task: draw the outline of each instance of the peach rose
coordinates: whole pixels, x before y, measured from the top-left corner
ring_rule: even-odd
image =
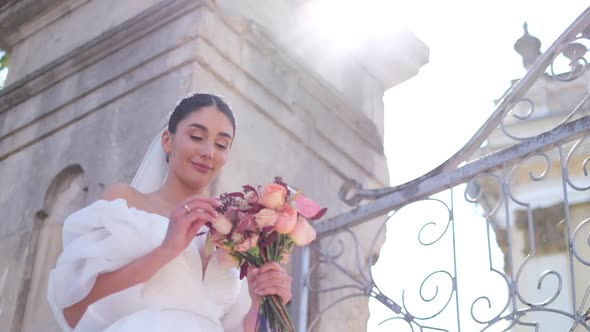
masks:
[[[242,253],[246,252],[257,245],[258,239],[258,235],[253,235],[253,236],[245,238],[240,242],[236,244],[235,248],[233,248],[237,251]]]
[[[222,214],[221,214],[213,221],[212,226],[217,232],[223,235],[228,235],[231,231],[233,226],[231,221],[226,217]]]
[[[281,185],[274,183],[272,183],[265,186],[263,190],[262,196],[259,201],[264,207],[272,209],[278,209],[282,207],[285,202],[285,198],[287,193],[286,188]]]
[[[271,227],[275,226],[276,223],[278,218],[279,218],[279,214],[275,211],[270,209],[261,209],[255,216],[255,221],[259,228]]]
[[[292,232],[287,235],[294,241],[296,245],[300,246],[304,246],[310,243],[315,239],[316,235],[315,230],[304,217],[299,217]]]
[[[275,228],[278,233],[283,234],[287,234],[291,232],[294,228],[297,221],[297,212],[291,205],[287,204],[283,206],[283,210],[279,212],[278,218],[276,222]]]

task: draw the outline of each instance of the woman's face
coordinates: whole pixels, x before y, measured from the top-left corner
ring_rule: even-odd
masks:
[[[165,152],[169,154],[169,171],[174,173],[185,184],[197,190],[201,190],[210,184],[216,177],[221,169],[227,161],[233,137],[234,129],[228,117],[214,106],[208,106],[191,113],[185,118],[179,122],[175,134],[170,134],[167,130],[164,134],[162,143]]]

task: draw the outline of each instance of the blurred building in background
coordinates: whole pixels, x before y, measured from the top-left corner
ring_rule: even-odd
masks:
[[[538,312],[533,310],[520,320],[524,323],[535,323],[548,331],[567,331],[566,327],[572,326],[572,320],[566,316],[546,309],[570,313],[587,307],[590,293],[590,271],[587,266],[590,261],[590,247],[587,243],[590,219],[590,182],[588,178],[590,145],[586,137],[560,145],[548,146],[539,151],[505,164],[498,177],[482,176],[473,183],[471,190],[479,192],[479,201],[489,222],[493,225],[498,243],[505,255],[504,273],[514,276],[518,307],[537,306]],[[498,128],[488,138],[476,155],[480,157],[532,138],[537,138],[560,125],[584,117],[590,111],[589,94],[590,73],[582,60],[587,53],[586,40],[590,35],[588,27],[577,40],[563,48],[562,57],[554,60],[545,73],[536,80],[522,98],[516,100]],[[526,22],[523,35],[513,46],[522,58],[524,68],[529,70],[541,54],[541,41],[528,33]],[[531,327],[519,324],[510,329],[514,331],[529,331]],[[587,331],[579,325],[575,331]],[[520,81],[514,79],[511,89]],[[559,70],[570,67],[567,72]]]

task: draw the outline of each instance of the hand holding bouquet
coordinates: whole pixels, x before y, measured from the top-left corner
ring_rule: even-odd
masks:
[[[315,239],[316,233],[307,220],[318,220],[327,210],[303,195],[297,190],[284,183],[278,176],[273,183],[262,186],[255,187],[248,185],[243,186],[243,192],[227,193],[220,195],[221,205],[216,209],[220,216],[211,225],[207,240],[207,251],[210,252],[214,246],[220,247],[226,250],[237,260],[237,264],[240,268],[240,279],[245,276],[250,265],[257,268],[268,262],[286,262],[295,245],[300,246],[305,246]],[[270,295],[261,297],[260,308],[257,325],[257,331],[295,331],[285,306],[277,295]]]

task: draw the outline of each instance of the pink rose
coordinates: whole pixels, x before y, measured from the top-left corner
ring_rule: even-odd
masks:
[[[287,234],[293,231],[294,228],[297,221],[297,212],[291,205],[287,204],[283,206],[283,210],[279,212],[278,219],[275,226],[276,231],[281,234]]]
[[[271,227],[275,226],[276,223],[278,218],[279,218],[279,214],[275,211],[270,209],[262,209],[255,215],[255,219],[256,223],[260,229],[262,229],[266,227]]]
[[[320,218],[325,214],[327,210],[326,208],[322,208],[315,202],[299,193],[297,193],[294,198],[297,208],[298,212],[303,215],[303,216],[312,220],[316,220]]]
[[[304,246],[312,242],[316,238],[316,234],[315,230],[304,217],[299,217],[292,232],[287,235],[294,241],[296,245],[300,246]]]
[[[251,237],[247,237],[242,240],[241,242],[237,243],[234,249],[237,251],[242,253],[246,252],[257,245],[258,239],[258,235],[252,235]]]
[[[274,183],[269,184],[263,189],[262,196],[258,202],[267,208],[276,210],[282,207],[285,202],[285,199],[287,192],[285,187],[281,185]]]
[[[233,226],[231,221],[230,221],[225,215],[221,214],[213,221],[212,226],[217,232],[223,235],[228,235],[231,231]]]

